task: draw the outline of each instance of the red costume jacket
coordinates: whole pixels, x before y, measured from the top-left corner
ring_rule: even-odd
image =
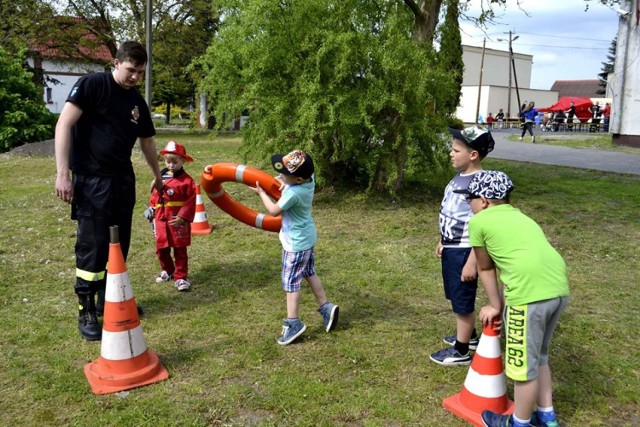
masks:
[[[161,192],[154,188],[150,200],[150,207],[155,208],[154,223],[154,231],[157,249],[169,247],[182,247],[189,246],[191,242],[191,223],[194,219],[196,202],[196,190],[195,183],[189,174],[183,169],[179,170],[174,176],[167,175],[167,169],[163,169],[162,174],[164,187]],[[168,221],[177,216],[187,221],[178,227],[168,225]]]

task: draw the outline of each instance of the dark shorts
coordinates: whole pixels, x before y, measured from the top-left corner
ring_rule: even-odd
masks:
[[[478,283],[477,279],[467,282],[461,282],[462,270],[470,254],[472,248],[444,248],[441,255],[442,272],[445,295],[447,299],[451,301],[452,309],[455,314],[464,315],[475,312],[475,302]]]

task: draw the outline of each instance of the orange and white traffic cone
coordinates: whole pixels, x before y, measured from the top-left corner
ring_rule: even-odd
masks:
[[[484,329],[482,334],[461,392],[447,398],[443,399],[443,407],[463,419],[478,427],[483,427],[484,425],[481,419],[482,410],[490,410],[497,413],[508,414],[512,413],[514,404],[507,398],[506,382],[501,355],[499,332],[494,330],[492,326],[488,325]]]
[[[200,186],[196,184],[196,210],[194,220],[191,229],[192,235],[197,234],[208,234],[212,232],[212,228],[209,224],[205,208],[202,197],[200,191]]]
[[[111,226],[110,231],[110,245],[109,252],[101,350],[101,356],[96,360],[84,366],[84,372],[94,394],[107,394],[151,384],[168,378],[169,374],[155,353],[147,349],[140,323],[136,302],[134,297],[119,240],[117,226]]]

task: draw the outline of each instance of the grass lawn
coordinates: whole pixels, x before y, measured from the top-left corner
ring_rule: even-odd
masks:
[[[137,302],[146,309],[141,323],[148,348],[158,354],[171,375],[168,380],[122,393],[99,396],[92,394],[82,368],[100,356],[100,345],[81,340],[76,326],[77,302],[73,293],[75,225],[69,218],[69,207],[54,196],[54,158],[0,156],[0,278],[0,425],[5,426],[415,426],[466,426],[465,422],[441,408],[443,398],[461,391],[468,369],[464,367],[445,368],[429,361],[429,354],[443,347],[442,337],[454,331],[454,320],[443,294],[439,262],[433,254],[438,234],[437,215],[443,187],[451,172],[437,180],[438,185],[412,184],[397,202],[328,186],[317,191],[313,213],[319,230],[316,267],[331,300],[342,307],[337,330],[327,335],[308,288],[302,293],[301,318],[308,326],[302,340],[284,348],[276,344],[286,307],[279,280],[281,247],[276,234],[251,228],[230,218],[204,197],[213,234],[195,237],[189,250],[192,291],[180,294],[169,284],[154,283],[159,270],[149,223],[143,217],[151,176],[138,151],[133,158],[138,174],[138,203],[134,215],[134,232],[127,267]],[[538,221],[568,264],[572,298],[553,339],[551,361],[554,377],[555,407],[563,426],[640,426],[640,342],[638,338],[640,227],[638,220],[640,177],[488,159],[484,167],[504,170],[516,183],[512,203]],[[158,136],[158,147],[174,135],[195,159],[186,169],[198,181],[204,165],[225,161],[240,162],[239,139],[167,133]],[[249,189],[238,184],[224,184],[229,193],[250,207],[260,208],[259,198]],[[266,162],[251,165],[272,172]],[[485,303],[484,292],[479,292],[478,306]]]
[[[621,152],[635,154],[640,154],[640,149],[636,147],[622,146],[613,144],[611,134],[605,133],[598,133],[576,132],[572,133],[564,132],[543,132],[539,129],[534,129],[534,133],[536,137],[536,143],[540,144],[564,146],[575,148],[585,148]],[[520,132],[512,133],[508,138],[509,141],[519,141]],[[527,133],[523,141],[519,142],[531,143],[530,135]]]

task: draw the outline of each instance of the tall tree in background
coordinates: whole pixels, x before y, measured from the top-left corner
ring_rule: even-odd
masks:
[[[171,104],[185,105],[188,101],[193,100],[196,84],[193,76],[185,71],[193,59],[203,54],[210,42],[217,28],[219,16],[214,2],[206,0],[186,0],[178,2],[168,2],[154,1],[152,13],[154,27],[152,33],[154,38],[152,51],[154,72],[152,77],[153,105],[166,103],[169,114]],[[131,39],[146,43],[146,8],[147,0],[129,0],[122,2],[114,2],[110,0],[48,0],[60,4],[67,15],[82,18],[83,22],[89,23],[88,28],[100,43],[105,43],[115,58],[118,42]]]
[[[438,62],[441,69],[450,71],[455,84],[449,87],[452,92],[445,95],[443,103],[438,110],[439,112],[450,115],[454,114],[460,102],[461,94],[461,89],[464,70],[463,53],[459,22],[459,0],[448,0],[447,5],[445,19],[441,28],[440,47],[438,54]]]
[[[23,67],[23,61],[24,53],[18,52],[13,55],[0,46],[0,153],[20,145],[52,138],[56,117],[47,110],[42,101],[42,97],[39,89],[33,81],[33,75]]]
[[[442,88],[455,84],[450,76],[437,66],[435,51],[430,43],[412,36],[415,22],[414,15],[402,3],[349,0],[338,2],[327,0],[256,0],[251,2],[229,1],[225,3],[225,20],[216,39],[202,62],[206,72],[202,87],[215,101],[215,113],[218,121],[239,116],[242,111],[249,110],[250,118],[245,130],[245,150],[263,159],[271,153],[299,147],[314,154],[319,167],[318,177],[327,181],[357,181],[379,190],[397,191],[401,188],[406,174],[436,165],[444,143],[438,130],[445,128],[445,117],[434,114],[432,105],[439,105],[445,92]]]
[[[617,37],[612,40],[607,57],[607,62],[602,62],[602,72],[598,74],[599,84],[600,89],[596,90],[596,94],[602,95],[606,95],[606,91],[608,78],[609,73],[613,72],[616,54]]]

